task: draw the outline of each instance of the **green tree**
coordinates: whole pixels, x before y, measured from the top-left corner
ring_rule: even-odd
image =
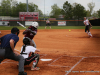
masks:
[[[98,13],[98,17],[100,18],[100,9],[96,12]]]
[[[14,11],[14,15],[12,16],[19,16],[19,12],[26,12],[27,11],[26,7],[26,3],[21,3],[20,1],[20,3],[13,7]],[[43,13],[39,10],[37,5],[32,3],[29,3],[28,6],[28,11],[31,12],[40,12],[41,14]]]
[[[28,8],[29,6],[28,11],[31,12],[35,12],[38,8],[38,6],[32,3],[29,3]]]
[[[91,15],[89,10],[85,11],[87,12],[86,17],[90,17]]]
[[[73,8],[73,14],[75,18],[79,20],[79,18],[82,18],[86,16],[86,11],[84,7],[80,4],[76,4]]]
[[[53,4],[55,5],[51,6],[52,11],[50,12],[50,16],[52,13],[52,17],[57,18],[58,18],[58,17],[61,13],[61,9],[56,5],[58,4]]]
[[[0,6],[1,4],[0,9],[0,15],[3,16],[12,16],[16,17],[14,16],[18,17],[19,16],[19,12],[26,12],[27,10],[26,6],[28,5],[25,3],[23,3],[19,2],[19,4],[17,0],[2,0]],[[28,7],[29,12],[38,12],[42,15],[43,14],[41,10],[39,10],[37,5],[32,3],[30,3],[28,4],[29,8]]]
[[[71,19],[73,15],[72,9],[72,5],[70,3],[69,4],[67,0],[63,5],[63,10],[61,11],[62,15],[66,16],[63,18],[67,19]]]
[[[89,7],[90,14],[92,15],[93,10],[95,6],[95,3],[91,2],[86,5]]]
[[[11,0],[12,9],[11,10],[11,16],[18,16],[17,9],[18,2],[15,0]]]
[[[0,5],[0,16],[2,16],[2,7]]]
[[[39,15],[39,17],[43,16],[43,12],[42,11],[38,9]]]
[[[2,0],[1,3],[2,16],[9,16],[11,12],[11,1],[9,0]]]
[[[10,0],[11,2],[11,6],[14,7],[12,6],[16,7],[18,3],[18,1],[16,0]]]
[[[98,13],[99,12],[95,11],[92,13],[92,17],[98,18]]]
[[[22,3],[20,1],[18,5],[18,3],[14,6],[12,6],[12,16],[17,16],[18,17],[19,16],[19,12],[26,12],[27,11],[26,7],[26,3]]]
[[[43,12],[39,9],[37,5],[32,3],[29,3],[29,10],[28,8],[29,12],[39,12],[39,16],[42,16],[43,14]]]

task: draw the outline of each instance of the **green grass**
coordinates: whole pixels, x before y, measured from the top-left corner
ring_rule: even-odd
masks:
[[[85,29],[85,26],[51,26],[51,29]],[[0,26],[0,30],[10,30],[14,27],[18,27],[20,30],[24,30],[26,29],[20,26],[9,26],[11,27],[5,26]],[[92,29],[100,29],[100,26],[93,26]],[[45,26],[39,26],[38,30],[39,29],[45,29]],[[46,29],[50,29],[50,27],[48,25]],[[27,27],[28,27],[28,26],[27,25]]]
[[[10,30],[14,27],[16,27],[21,30],[25,30],[26,29],[20,26],[9,26],[11,27],[7,26],[0,26],[0,30]]]

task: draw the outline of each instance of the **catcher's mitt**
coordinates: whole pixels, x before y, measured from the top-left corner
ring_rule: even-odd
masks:
[[[92,28],[92,25],[90,25],[90,28]]]

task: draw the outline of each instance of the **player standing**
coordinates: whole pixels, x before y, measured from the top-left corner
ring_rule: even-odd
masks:
[[[9,21],[7,23],[8,26],[10,26]]]
[[[0,38],[1,45],[0,46],[0,63],[5,59],[11,59],[17,61],[19,61],[19,74],[17,75],[27,75],[26,71],[25,73],[24,70],[24,61],[25,61],[24,57],[18,54],[14,51],[14,48],[16,44],[19,40],[19,36],[18,38],[19,32],[20,32],[18,28],[15,27],[11,29],[11,34],[8,34]]]
[[[92,35],[90,31],[90,26],[92,27],[91,23],[89,21],[88,19],[86,19],[86,17],[84,17],[85,32],[89,35],[90,38],[92,37]],[[89,31],[87,32],[87,31]],[[89,26],[90,25],[90,26]]]
[[[37,67],[36,67],[38,63],[40,55],[39,54],[35,54],[35,52],[40,52],[40,50],[38,50],[34,47],[30,45],[31,40],[28,38],[24,38],[23,42],[24,44],[21,49],[21,53],[20,54],[24,57],[25,61],[24,65],[28,65],[33,61],[34,61],[32,66],[31,69],[32,70],[39,70],[41,68]],[[32,51],[32,54],[29,58],[29,55]]]
[[[45,30],[48,24],[49,28],[50,26],[50,30],[51,28],[50,24],[51,26],[51,24],[49,20],[47,18],[46,23]]]
[[[34,37],[37,33],[37,29],[39,25],[38,22],[32,22],[32,24],[29,28],[28,26],[28,30],[27,28],[23,33],[24,36],[25,34],[24,39],[26,37],[30,39],[31,41],[31,45],[35,47],[36,49],[36,45],[33,39]]]

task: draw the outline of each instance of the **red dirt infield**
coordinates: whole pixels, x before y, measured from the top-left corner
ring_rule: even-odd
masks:
[[[33,40],[34,40],[37,46],[37,49],[40,49],[39,55],[40,53],[40,59],[42,58],[45,59],[53,59],[50,61],[42,61],[40,60],[38,64],[37,66],[40,67],[40,70],[36,71],[31,71],[31,67],[32,63],[31,64],[24,67],[25,71],[26,73],[27,71],[27,75],[100,75],[100,29],[91,29],[91,32],[93,36],[93,38],[89,38],[87,34],[86,34],[84,29],[71,29],[71,31],[70,31],[67,29],[39,29],[36,36],[35,36]],[[18,75],[18,68],[17,64],[18,62],[11,60],[5,59],[0,65],[0,75]],[[20,30],[19,38],[19,42],[17,44],[15,48],[18,54],[23,44],[22,42],[24,35],[23,37],[22,32],[25,30]],[[0,34],[0,37],[6,34],[9,34],[10,32],[10,30],[0,30],[2,34]]]

